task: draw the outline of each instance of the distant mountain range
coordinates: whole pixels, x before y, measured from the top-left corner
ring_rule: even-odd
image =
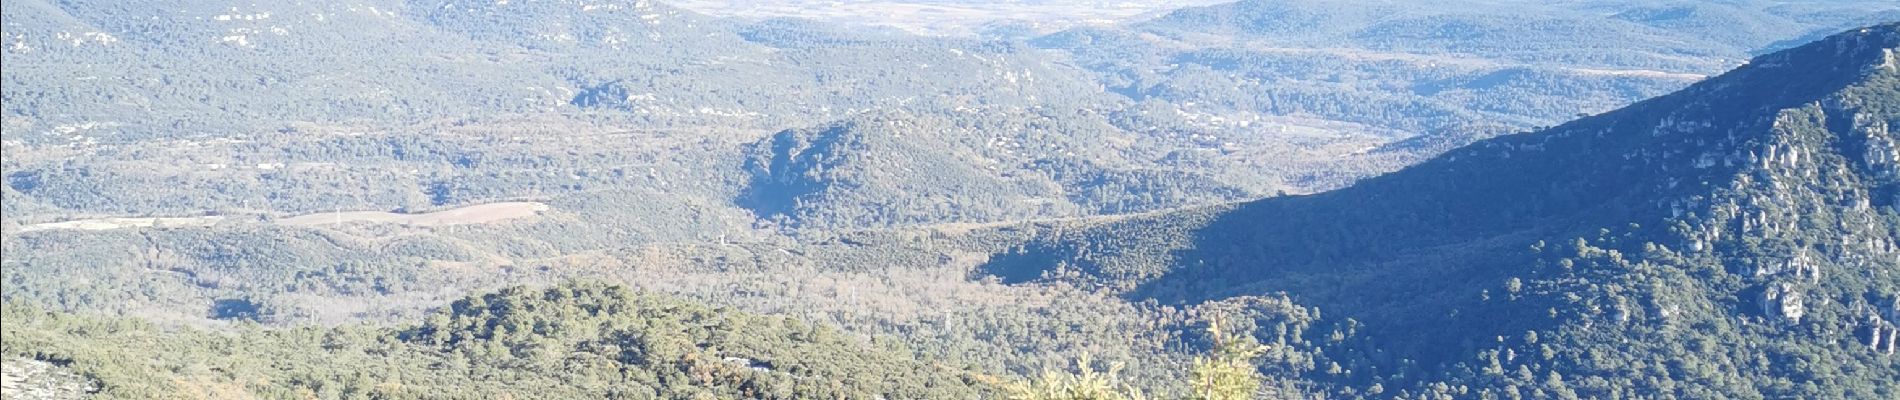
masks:
[[[1675,93],[1540,131],[1485,140],[1342,190],[1122,220],[1039,239],[993,260],[989,271],[1008,280],[1064,280],[1120,290],[1130,298],[1190,303],[1236,296],[1283,293],[1297,303],[1323,311],[1334,330],[1262,339],[1311,346],[1322,357],[1310,378],[1340,384],[1342,394],[1365,394],[1372,386],[1417,396],[1496,397],[1878,398],[1891,396],[1900,377],[1900,359],[1893,354],[1900,309],[1900,141],[1887,129],[1900,121],[1900,23],[1843,32],[1818,42],[1756,58],[1743,67]]]

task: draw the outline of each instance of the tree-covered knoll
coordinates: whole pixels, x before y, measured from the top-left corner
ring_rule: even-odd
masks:
[[[744,169],[749,181],[734,202],[766,220],[804,228],[843,228],[953,222],[980,222],[1136,212],[1194,204],[1234,200],[1286,188],[1241,180],[1222,173],[1250,168],[1220,154],[1192,160],[1188,154],[1219,152],[1202,142],[1121,129],[1092,109],[1035,108],[1023,110],[983,109],[952,113],[883,113],[857,117],[818,128],[782,131],[749,146]]]
[[[889,399],[977,398],[987,390],[966,380],[961,371],[947,364],[915,360],[904,350],[821,325],[714,308],[602,284],[570,283],[541,289],[517,287],[460,300],[420,321],[395,328],[350,325],[336,328],[271,329],[242,325],[219,331],[167,328],[139,320],[44,312],[15,302],[6,302],[5,355],[55,361],[97,381],[101,398],[198,398],[211,397],[310,398],[606,398],[704,399],[715,398],[804,399],[816,398]]]

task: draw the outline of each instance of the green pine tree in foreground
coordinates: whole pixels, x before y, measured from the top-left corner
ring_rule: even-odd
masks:
[[[1267,349],[1248,335],[1237,335],[1222,329],[1221,319],[1217,318],[1209,322],[1208,330],[1216,345],[1208,354],[1196,358],[1191,373],[1191,393],[1187,400],[1251,400],[1260,390],[1263,377],[1252,361]],[[1087,355],[1077,361],[1078,373],[1045,371],[1039,380],[1005,384],[1002,388],[1011,400],[1143,400],[1147,398],[1140,389],[1121,382],[1118,376],[1123,364],[1113,363],[1104,371],[1096,371]]]
[[[1216,318],[1210,322],[1208,329],[1216,344],[1211,353],[1197,358],[1191,373],[1192,400],[1243,400],[1253,398],[1260,390],[1262,377],[1253,361],[1267,349],[1248,335],[1235,335],[1220,328],[1222,319]]]

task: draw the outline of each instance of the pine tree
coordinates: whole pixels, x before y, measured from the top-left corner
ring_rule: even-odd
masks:
[[[1258,343],[1250,336],[1235,335],[1221,329],[1221,318],[1216,318],[1209,322],[1208,330],[1216,342],[1212,353],[1195,359],[1192,374],[1193,400],[1242,400],[1251,399],[1259,392],[1263,378],[1252,361],[1265,351],[1266,347]]]

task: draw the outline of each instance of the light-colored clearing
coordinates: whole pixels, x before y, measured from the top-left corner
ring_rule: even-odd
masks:
[[[1584,75],[1596,75],[1629,76],[1660,79],[1669,79],[1689,81],[1698,81],[1708,77],[1702,74],[1668,72],[1644,69],[1602,69],[1580,68],[1570,68],[1567,70]]]
[[[276,223],[292,226],[317,226],[359,222],[404,224],[414,226],[439,226],[490,223],[536,215],[551,208],[547,204],[536,202],[501,202],[468,206],[427,213],[411,214],[371,211],[355,211],[307,214],[278,219]],[[20,232],[61,229],[84,230],[108,230],[129,228],[168,227],[193,227],[208,226],[224,220],[225,216],[202,216],[198,217],[130,217],[102,218],[32,224],[21,227]]]
[[[1030,24],[1039,32],[1047,33],[1083,25],[1106,25],[1146,15],[1156,15],[1176,8],[1221,3],[1230,0],[1057,0],[973,2],[967,1],[917,0],[676,0],[667,3],[690,10],[717,16],[756,20],[783,17],[810,19],[836,24],[884,26],[901,29],[914,34],[934,36],[967,36],[979,33],[985,24],[996,21],[1018,21]]]
[[[488,223],[531,216],[550,209],[547,204],[536,202],[502,202],[467,206],[435,212],[416,214],[411,214],[371,211],[356,211],[306,214],[277,220],[279,224],[294,226],[316,226],[358,222],[393,223],[417,226],[437,226]]]
[[[154,217],[132,218],[105,218],[69,221],[33,224],[21,227],[21,232],[61,229],[86,230],[108,230],[126,228],[157,227],[192,227],[212,225],[224,219],[224,216],[203,216],[201,217]]]

